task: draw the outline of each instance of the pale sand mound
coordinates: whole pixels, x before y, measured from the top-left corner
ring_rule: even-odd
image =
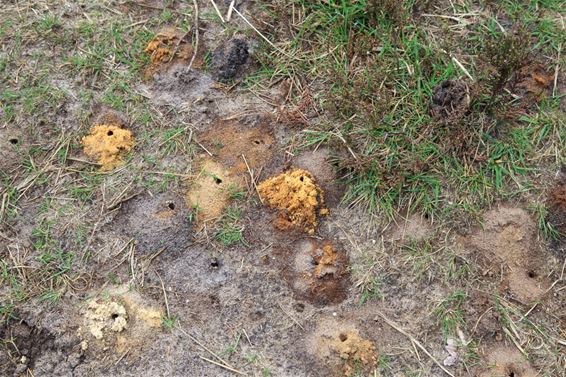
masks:
[[[138,293],[128,290],[127,285],[108,291],[103,295],[91,299],[81,311],[82,315],[82,324],[78,329],[78,335],[83,340],[81,345],[84,350],[94,346],[95,351],[104,351],[111,349],[116,353],[120,354],[129,349],[134,350],[141,349],[148,339],[155,335],[155,330],[160,328],[163,311],[147,304]]]
[[[539,374],[531,367],[529,363],[517,349],[501,345],[491,348],[485,355],[485,365],[479,377],[507,377],[511,376],[516,377],[534,377]]]
[[[300,169],[296,169],[271,178],[264,181],[257,187],[259,195],[266,204],[273,208],[276,208],[281,210],[276,226],[281,229],[288,229],[294,227],[300,228],[310,234],[314,233],[318,224],[317,216],[317,212],[321,215],[328,215],[328,209],[324,208],[324,197],[322,189],[317,185],[313,176],[307,171]]]
[[[237,189],[243,185],[243,178],[234,175],[220,164],[210,159],[206,159],[201,162],[200,172],[192,182],[189,190],[186,195],[187,205],[193,210],[196,215],[196,220],[197,224],[201,225],[208,221],[219,218],[230,201],[230,194],[231,190]]]
[[[89,135],[82,138],[84,153],[89,157],[97,161],[100,166],[100,171],[109,171],[122,164],[124,156],[134,147],[135,142],[131,131],[121,128],[116,125],[111,125],[101,124],[93,127]]]

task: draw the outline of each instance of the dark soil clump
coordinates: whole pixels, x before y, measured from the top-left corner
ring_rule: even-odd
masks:
[[[249,58],[249,48],[246,41],[238,38],[234,38],[216,49],[212,55],[212,75],[217,81],[226,82],[240,77],[244,71],[245,66],[248,62]]]
[[[444,123],[454,123],[463,117],[467,111],[470,103],[469,87],[465,82],[458,80],[446,80],[437,85],[433,90],[431,109],[432,116],[433,115]]]

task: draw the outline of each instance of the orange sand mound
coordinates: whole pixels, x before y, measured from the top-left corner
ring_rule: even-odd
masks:
[[[84,153],[89,157],[97,161],[100,166],[100,171],[109,171],[122,164],[124,156],[132,149],[135,143],[134,138],[131,132],[116,125],[110,125],[102,124],[93,127],[89,135],[82,138],[82,142]]]
[[[257,187],[259,195],[270,207],[282,210],[279,219],[275,225],[281,229],[286,229],[294,227],[299,227],[309,234],[313,234],[318,224],[317,217],[317,210],[321,216],[328,214],[328,209],[323,208],[324,202],[324,197],[323,192],[316,184],[314,177],[307,171],[300,169],[296,169],[265,180]]]
[[[377,365],[377,353],[374,345],[371,341],[361,338],[357,332],[357,331],[352,330],[338,334],[338,339],[330,339],[330,346],[339,356],[344,362],[343,370],[345,376],[352,376],[358,369],[369,370],[373,368]]]

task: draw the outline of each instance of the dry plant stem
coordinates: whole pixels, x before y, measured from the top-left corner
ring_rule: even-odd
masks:
[[[379,317],[380,317],[390,326],[408,338],[415,345],[419,348],[440,368],[448,375],[452,377],[456,377],[433,357],[420,342],[400,327],[394,322],[388,319],[385,315],[378,311],[377,313]]]
[[[191,70],[192,66],[197,55],[199,42],[199,11],[198,4],[196,0],[193,0],[193,4],[195,8],[194,24],[195,30],[195,45],[192,57],[191,58],[190,62],[187,68],[187,72]]]
[[[232,368],[233,370],[233,367],[223,359],[215,353],[213,352],[205,346],[199,341],[195,338],[182,329],[179,325],[178,328],[181,332],[198,345],[206,351],[208,352],[222,363],[227,366]]]
[[[200,358],[215,365],[219,366],[225,369],[235,373],[241,375],[247,376],[248,375],[240,371],[227,366],[209,359],[203,356],[201,356],[199,355]]]
[[[222,22],[223,24],[225,21],[221,13],[214,0],[210,0],[217,14]]]
[[[229,8],[226,17],[226,21],[230,21],[234,7],[235,3],[235,0],[232,0],[229,6]]]
[[[161,277],[157,271],[155,271],[155,272],[158,277],[160,281],[161,287],[163,292],[166,309],[167,318],[171,318],[170,315],[170,310],[169,308],[167,295],[162,278]]]
[[[242,153],[242,157],[244,161],[251,179],[252,183],[257,194],[259,198],[261,203],[264,204],[263,200],[261,197],[257,188],[256,181],[251,170],[247,161],[244,155]]]

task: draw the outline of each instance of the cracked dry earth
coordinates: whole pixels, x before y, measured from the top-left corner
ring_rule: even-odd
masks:
[[[145,52],[154,55],[138,87],[154,109],[179,111],[183,124],[192,124],[195,153],[188,170],[175,187],[159,194],[140,187],[118,187],[128,193],[122,200],[111,204],[91,203],[95,211],[106,211],[91,230],[88,265],[83,270],[89,281],[75,280],[56,304],[26,304],[18,314],[20,319],[0,328],[2,338],[12,340],[0,350],[1,376],[287,376],[448,376],[468,376],[531,377],[544,369],[549,357],[564,358],[564,349],[551,340],[564,334],[565,290],[551,289],[563,270],[562,262],[539,237],[535,219],[528,211],[528,203],[500,203],[482,213],[482,223],[455,227],[418,216],[400,216],[389,226],[362,211],[339,205],[343,190],[332,164],[332,152],[323,148],[297,151],[288,147],[296,128],[277,116],[276,108],[248,91],[221,84],[253,72],[253,50],[259,41],[248,34],[221,41],[213,30],[207,30],[200,41],[214,51],[211,71],[202,70],[202,61],[187,70],[191,49],[183,45],[166,65],[160,66],[182,36],[178,31],[161,32]],[[85,155],[103,171],[126,169],[128,158],[136,162],[136,123],[126,128],[110,123],[93,123],[92,134],[84,137]],[[457,289],[468,292],[458,339],[454,339],[456,362],[447,367],[442,362],[451,355],[434,309]],[[526,339],[508,315],[527,312],[532,323],[545,322],[562,333],[548,335],[540,349],[531,349],[528,360],[511,340],[516,334],[523,345],[537,339]],[[225,248],[212,240],[217,222],[235,202],[242,207],[240,223],[245,241]],[[8,246],[12,252],[25,248],[36,207],[26,207],[12,228],[18,230]],[[238,202],[230,195],[231,187],[241,187],[246,197]],[[285,97],[275,85],[270,98],[275,102]],[[109,178],[106,185],[122,184]],[[414,339],[428,351],[417,349]],[[251,5],[243,1],[240,12]]]

